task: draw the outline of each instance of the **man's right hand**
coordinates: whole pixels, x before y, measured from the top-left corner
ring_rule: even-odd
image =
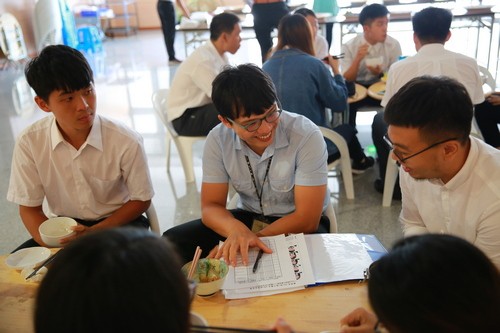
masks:
[[[368,44],[362,44],[358,49],[356,56],[356,58],[360,60],[364,58],[368,53],[370,45]]]
[[[369,312],[365,309],[360,307],[354,310],[340,320],[341,327],[340,330],[341,333],[374,333],[374,328],[377,323],[377,317],[373,313]]]

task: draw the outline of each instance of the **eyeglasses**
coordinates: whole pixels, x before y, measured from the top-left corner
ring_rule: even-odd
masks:
[[[440,141],[433,144],[407,157],[403,158],[394,150],[394,146],[387,133],[386,133],[383,138],[385,142],[392,151],[392,152],[396,157],[397,158],[399,163],[403,163],[409,159],[414,157],[441,144],[444,143],[455,140],[457,140],[456,138],[452,138]]]
[[[262,123],[263,119],[264,120],[269,123],[272,123],[278,120],[282,112],[282,111],[278,106],[275,110],[271,111],[263,117],[262,118],[256,119],[250,122],[245,125],[242,125],[229,118],[226,119],[230,122],[230,123],[238,126],[244,129],[249,132],[253,132],[257,131],[260,127]]]

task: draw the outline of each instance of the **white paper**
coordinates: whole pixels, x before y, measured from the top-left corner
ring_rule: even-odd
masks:
[[[238,257],[238,265],[230,268],[223,286],[225,296],[229,299],[269,295],[303,289],[305,285],[314,283],[314,277],[308,255],[306,242],[303,233],[286,237],[282,235],[270,237],[262,237],[261,239],[273,250],[272,254],[263,254],[256,273],[252,273],[253,265],[259,249],[252,249],[249,255],[249,261],[252,265],[244,266],[241,265],[241,256]]]
[[[316,234],[306,235],[305,237],[314,276],[317,283],[322,283],[362,279],[364,278],[363,272],[368,268],[372,261],[363,244],[358,238],[356,234],[341,234],[332,233],[328,234]]]

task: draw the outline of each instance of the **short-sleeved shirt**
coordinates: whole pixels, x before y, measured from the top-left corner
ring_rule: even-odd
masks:
[[[231,183],[240,196],[241,209],[268,216],[283,216],[291,213],[295,210],[294,193],[294,186],[318,186],[327,184],[327,154],[325,141],[318,127],[306,117],[296,114],[283,111],[276,129],[273,143],[267,147],[261,156],[252,151],[233,131],[222,124],[217,125],[208,135],[205,145],[203,157],[203,183]],[[248,156],[260,193],[267,166],[272,155],[272,160],[262,194],[262,200],[264,212],[260,210],[259,200],[244,155]],[[329,194],[324,199],[323,211],[325,211],[329,200]]]
[[[418,180],[414,179],[400,167],[400,183],[403,197],[400,221],[403,226],[405,236],[427,233],[445,233],[461,237],[476,245],[480,249],[500,268],[500,151],[471,136],[471,143],[470,150],[465,163],[457,174],[446,184],[437,179],[425,180]]]
[[[126,126],[98,115],[95,116],[94,123],[85,143],[77,150],[65,140],[59,130],[54,116],[50,115],[38,121],[23,131],[16,142],[12,162],[12,168],[7,199],[17,204],[30,207],[40,206],[46,198],[50,212],[45,212],[49,215],[67,216],[84,220],[98,220],[110,215],[130,200],[148,201],[154,194],[142,138],[139,134]]]
[[[223,67],[229,64],[228,58],[225,54],[221,56],[215,47],[213,43],[209,40],[195,50],[178,68],[172,81],[167,102],[167,120],[172,121],[182,116],[185,111],[190,108],[200,107],[212,103],[211,97],[212,83],[216,76],[222,71]]]
[[[471,98],[473,104],[478,104],[484,101],[484,96],[482,88],[482,84],[477,63],[475,59],[466,56],[458,53],[446,50],[443,44],[437,43],[423,45],[419,50],[416,55],[397,62],[389,69],[385,93],[381,105],[385,107],[392,96],[405,84],[412,79],[419,76],[426,75],[440,76],[443,75],[456,79],[465,86]]]
[[[397,40],[388,35],[383,43],[378,43],[374,45],[370,45],[368,53],[365,57],[366,58],[382,57],[382,70],[387,71],[391,65],[398,60],[402,53],[400,44]],[[344,54],[344,58],[340,61],[342,72],[347,71],[351,66],[357,54],[359,47],[365,44],[369,44],[361,33],[349,41],[342,46],[342,51]],[[375,75],[370,71],[368,69],[363,58],[360,63],[356,79],[357,82],[366,85],[370,84],[379,80],[379,77]]]

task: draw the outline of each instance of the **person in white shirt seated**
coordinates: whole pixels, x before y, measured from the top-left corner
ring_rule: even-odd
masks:
[[[385,109],[384,118],[389,127],[386,137],[387,145],[392,148],[392,157],[401,165],[399,174],[402,193],[402,210],[400,215],[404,236],[408,236],[426,233],[444,233],[451,234],[464,238],[478,247],[500,268],[500,151],[482,141],[470,135],[473,112],[473,105],[466,88],[456,80],[448,77],[421,76],[411,80],[400,89],[389,101]]]
[[[240,46],[241,39],[240,34],[241,30],[239,17],[231,13],[222,13],[213,17],[210,26],[210,40],[199,47],[179,66],[172,81],[168,97],[166,114],[168,120],[172,122],[174,128],[179,135],[186,136],[206,136],[211,129],[220,123],[217,111],[211,99],[212,81],[229,63],[226,52],[235,54]]]
[[[328,57],[329,53],[329,49],[327,40],[323,36],[318,33],[319,27],[318,20],[313,10],[303,7],[296,10],[293,14],[299,14],[305,17],[312,29],[313,34],[314,38],[314,45],[315,57],[322,60]]]

